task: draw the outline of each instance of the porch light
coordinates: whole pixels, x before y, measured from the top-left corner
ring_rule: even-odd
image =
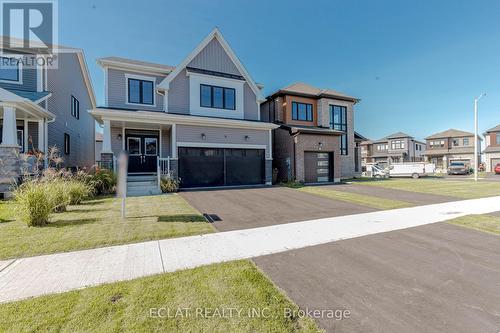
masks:
[[[244,139],[245,137],[245,141],[248,141],[250,137],[247,135],[245,135]]]
[[[117,139],[120,140],[122,139],[122,134],[121,133],[117,135]]]
[[[206,139],[206,135],[207,134],[203,133],[201,135],[202,140],[205,140]]]
[[[319,145],[319,149],[322,149],[323,145],[323,144],[324,143],[320,142],[317,144]]]

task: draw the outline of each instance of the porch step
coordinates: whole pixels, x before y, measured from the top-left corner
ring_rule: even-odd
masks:
[[[161,194],[161,192],[158,188],[157,177],[156,175],[131,175],[127,177],[127,196],[137,196],[154,195]]]

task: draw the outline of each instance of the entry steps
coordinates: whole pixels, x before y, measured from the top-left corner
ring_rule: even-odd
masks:
[[[161,194],[161,190],[158,187],[158,182],[156,174],[152,174],[150,175],[128,175],[127,180],[127,196],[139,196],[154,195]]]

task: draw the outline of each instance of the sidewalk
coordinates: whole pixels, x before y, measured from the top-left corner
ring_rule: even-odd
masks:
[[[0,261],[0,302],[5,302],[52,293],[58,293],[100,284],[132,279],[144,276],[228,261],[261,256],[340,240],[413,227],[447,220],[466,215],[491,213],[500,210],[500,197],[494,197],[450,202],[438,204],[344,216],[249,229],[132,244],[4,261]]]

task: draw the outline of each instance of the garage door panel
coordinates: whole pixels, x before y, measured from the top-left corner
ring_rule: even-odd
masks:
[[[305,181],[306,183],[327,182],[332,181],[333,155],[331,152],[304,152],[304,161]]]
[[[226,185],[245,185],[262,184],[264,181],[264,150],[258,150],[232,149],[226,149]]]

